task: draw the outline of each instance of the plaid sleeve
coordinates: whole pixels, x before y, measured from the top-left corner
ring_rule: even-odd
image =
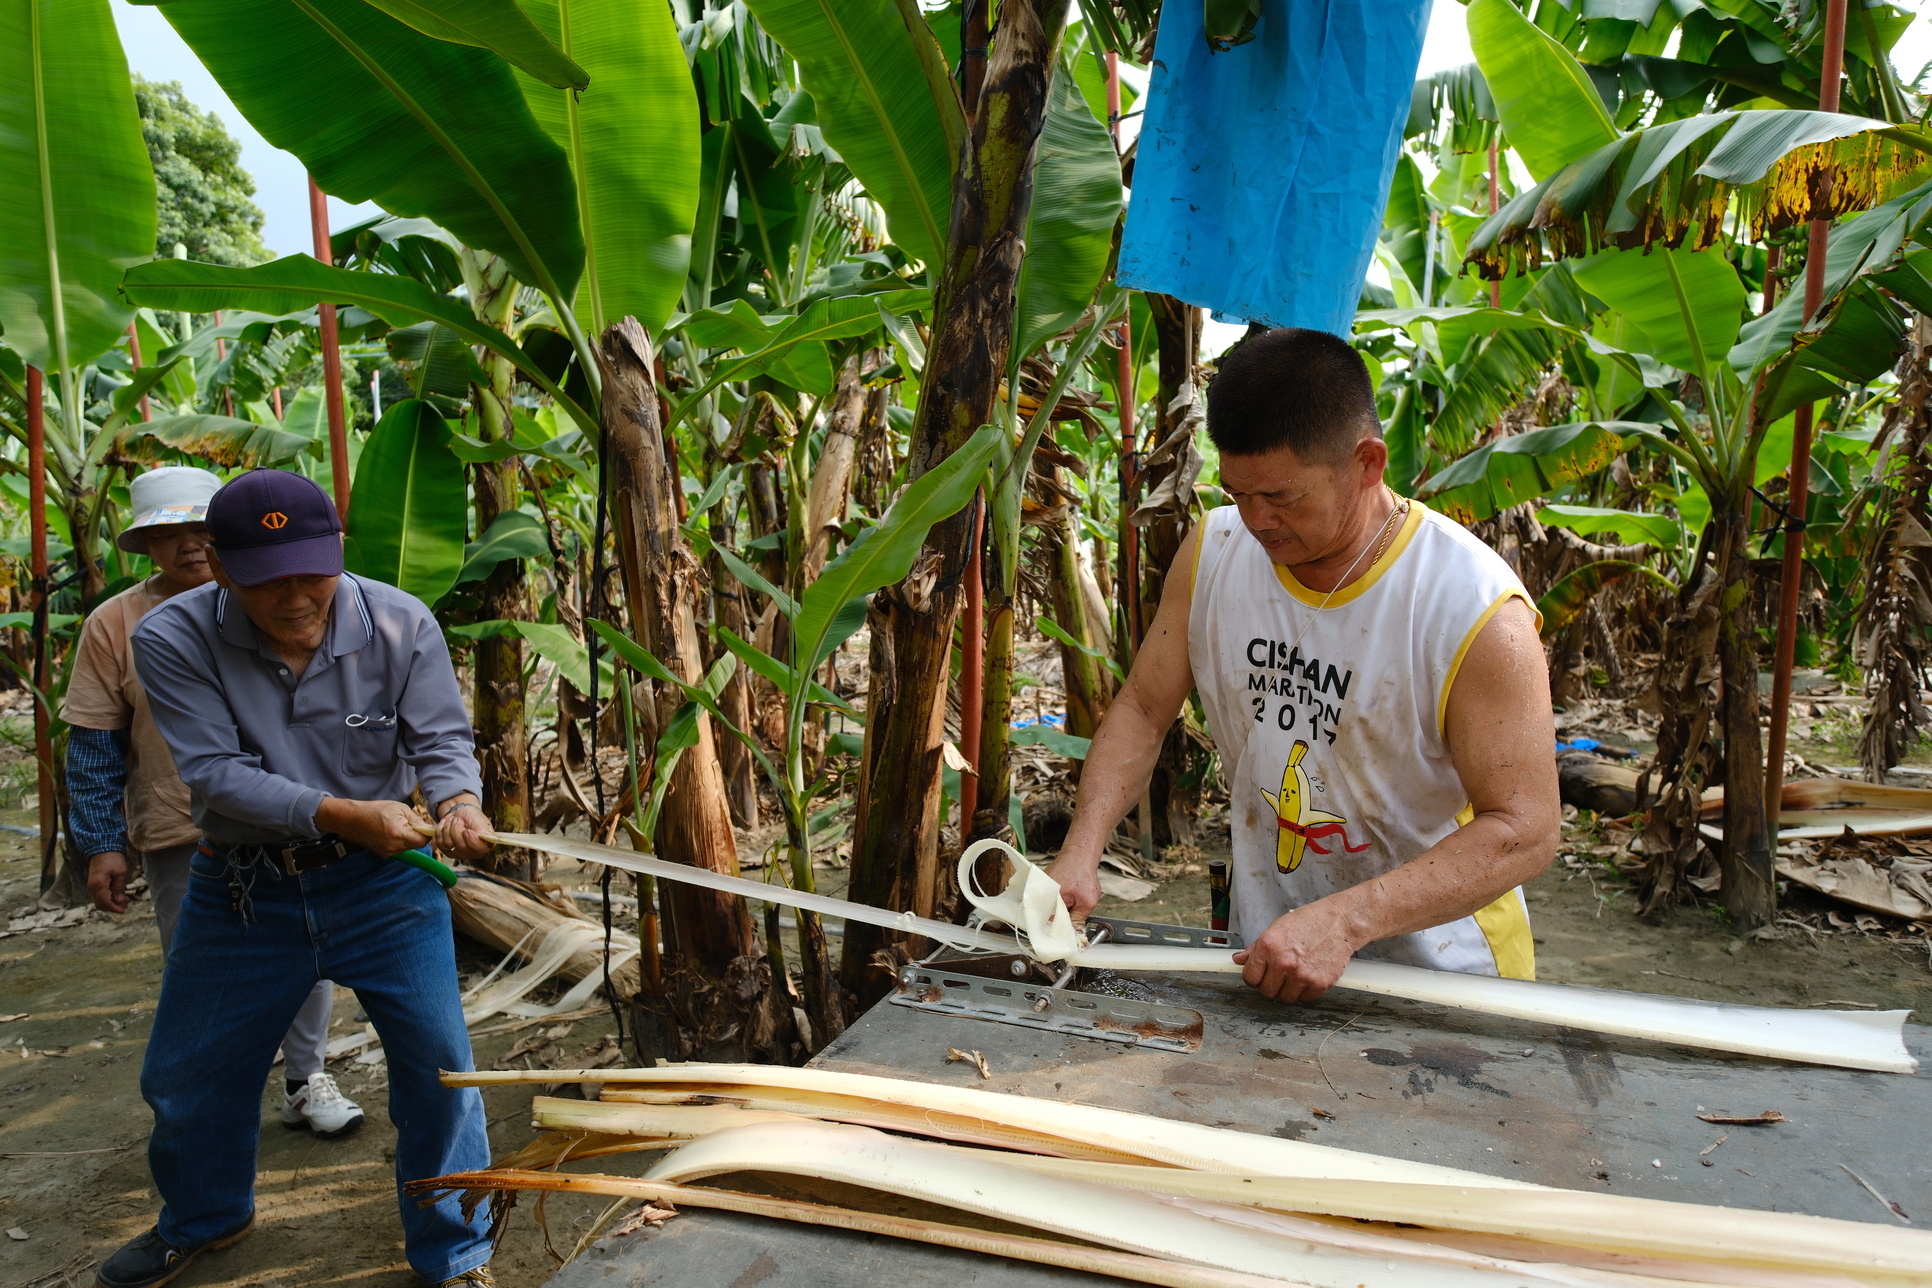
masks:
[[[124,809],[129,741],[126,729],[102,730],[70,725],[66,764],[67,785],[70,803],[69,830],[78,850],[85,857],[109,851],[126,852],[129,844]]]

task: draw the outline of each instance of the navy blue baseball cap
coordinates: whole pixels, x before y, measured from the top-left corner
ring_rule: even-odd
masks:
[[[259,468],[235,478],[220,489],[207,504],[206,520],[211,540],[226,576],[237,585],[251,587],[291,575],[336,576],[343,572],[342,529],[333,503],[316,483],[296,473]]]

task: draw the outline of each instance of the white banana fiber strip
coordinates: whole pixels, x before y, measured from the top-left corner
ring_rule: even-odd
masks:
[[[655,858],[648,855],[549,834],[490,833],[490,839],[501,844],[535,850],[774,903],[937,940],[959,948],[1004,953],[1025,951],[1014,937],[973,930],[953,924],[792,889],[781,884],[759,882]]]
[[[904,1217],[832,1207],[803,1201],[600,1174],[576,1174],[551,1171],[493,1169],[487,1172],[456,1174],[440,1180],[478,1188],[525,1189],[619,1196],[666,1202],[682,1207],[730,1211],[824,1227],[878,1234],[983,1254],[1084,1271],[1167,1288],[1274,1288],[1283,1281],[1099,1248]]]
[[[624,1134],[654,1139],[691,1139],[725,1127],[766,1121],[819,1119],[902,1132],[962,1143],[1106,1163],[1147,1164],[1146,1156],[972,1118],[857,1099],[772,1091],[757,1095],[621,1090],[606,1085],[598,1102],[538,1096],[532,1100],[533,1127],[549,1130],[589,1131],[604,1135]]]
[[[1421,1184],[1247,1176],[1013,1154],[1002,1160],[1012,1167],[1134,1189],[1288,1212],[1425,1227],[1424,1238],[1455,1231],[1614,1253],[1622,1257],[1672,1258],[1726,1267],[1731,1273],[1724,1281],[1768,1288],[1775,1282],[1923,1284],[1932,1276],[1932,1232],[1855,1221],[1567,1190],[1516,1191]]]
[[[1863,1012],[1753,1007],[1429,970],[1357,958],[1348,965],[1336,986],[1493,1015],[1687,1046],[1864,1070],[1911,1073],[1918,1065],[1903,1043],[1903,1028],[1909,1011]],[[550,835],[502,834],[495,838],[504,843],[699,885],[919,935],[962,948],[999,952],[1027,951],[1027,944],[1018,939],[675,864],[631,852]],[[1211,950],[1104,944],[1075,951],[1069,959],[1077,965],[1124,971],[1241,974],[1229,953]]]
[[[865,1128],[800,1121],[749,1126],[713,1133],[676,1150],[652,1168],[646,1179],[681,1183],[733,1172],[779,1172],[862,1186],[1133,1252],[1324,1288],[1516,1288],[1540,1283],[1590,1288],[1676,1282],[1552,1264],[1529,1265],[1444,1248],[1368,1236],[1321,1238],[1313,1222],[1291,1235],[1188,1210],[1152,1195],[1061,1177],[1046,1177],[1008,1166],[991,1152],[909,1141]]]
[[[693,1095],[721,1099],[744,1095],[744,1088],[777,1088],[843,1098],[861,1113],[867,1102],[982,1120],[990,1127],[1004,1126],[1179,1167],[1218,1172],[1540,1190],[1545,1189],[1519,1180],[1115,1110],[980,1090],[814,1068],[749,1065],[681,1064],[642,1069],[586,1071],[494,1070],[442,1074],[444,1086],[478,1086],[530,1082],[598,1081],[608,1094],[634,1087],[679,1088]],[[752,1107],[818,1116],[803,1100],[754,1102]],[[904,1124],[921,1116],[914,1112],[893,1123],[893,1130],[918,1130]]]
[[[1865,1012],[1757,1007],[1439,971],[1357,958],[1350,962],[1335,986],[1499,1016],[1681,1045],[1839,1067],[1910,1074],[1918,1065],[1903,1043],[1903,1027],[1910,1011]],[[1199,971],[1238,974],[1244,969],[1224,953],[1195,949],[1103,944],[1074,954],[1075,964],[1124,971]]]

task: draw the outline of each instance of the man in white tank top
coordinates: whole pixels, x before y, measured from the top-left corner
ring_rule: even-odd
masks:
[[[1244,342],[1225,357],[1209,390],[1208,434],[1221,452],[1220,481],[1232,504],[1210,512],[1181,546],[1130,676],[1097,734],[1083,771],[1076,815],[1053,871],[1071,911],[1083,917],[1099,899],[1098,861],[1109,834],[1143,794],[1165,733],[1197,685],[1229,787],[1233,853],[1231,927],[1246,939],[1244,980],[1283,1002],[1319,997],[1355,955],[1460,972],[1534,978],[1533,946],[1520,885],[1545,869],[1557,847],[1560,814],[1551,705],[1536,612],[1509,566],[1457,524],[1394,494],[1382,483],[1388,456],[1364,364],[1344,340],[1323,332],[1280,328]]]

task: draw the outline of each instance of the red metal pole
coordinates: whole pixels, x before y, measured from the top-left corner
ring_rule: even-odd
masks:
[[[351,483],[349,471],[341,361],[336,311],[332,302],[319,305],[319,323],[324,369],[325,399],[328,421],[332,488],[339,516],[345,524],[349,508]],[[308,181],[314,256],[323,265],[332,265],[326,196],[311,176]]]
[[[1489,200],[1489,212],[1493,215],[1499,211],[1498,154],[1498,144],[1493,136],[1489,148],[1488,192]],[[1500,308],[1500,281],[1491,281],[1489,289],[1492,308]]]
[[[44,696],[47,690],[47,649],[45,625],[48,595],[47,516],[43,374],[30,366],[26,373],[31,589],[35,627],[32,632],[35,754],[37,770],[37,798],[42,858],[40,889],[44,892],[53,884],[57,869],[58,802],[53,772],[50,714]]]
[[[984,509],[980,495],[974,495],[971,540],[964,578],[966,600],[961,625],[960,719],[961,733],[960,752],[970,767],[960,772],[960,842],[965,844],[976,808],[980,768],[982,732],[984,620],[982,548]]]
[[[138,322],[130,322],[128,329],[130,345],[130,357],[134,368],[138,371],[142,364],[142,357],[138,335]],[[150,397],[144,393],[139,400],[141,420],[147,422],[152,421]]]
[[[1765,808],[1774,843],[1780,817],[1797,623],[1797,609],[1801,586],[1814,406],[1808,402],[1797,409],[1795,414],[1779,603],[1779,622],[1774,656],[1770,719],[1765,776]],[[1828,0],[1818,110],[1835,113],[1839,107],[1847,0]],[[1813,219],[1809,224],[1802,321],[1809,321],[1822,303],[1829,220]]]
[[[1120,438],[1120,532],[1122,593],[1120,597],[1131,658],[1141,639],[1138,530],[1131,521],[1137,486],[1136,437],[1136,405],[1130,314],[1121,321],[1117,384]],[[1118,55],[1110,51],[1106,57],[1106,81],[1109,129],[1119,151],[1123,151],[1121,133],[1121,95]]]

